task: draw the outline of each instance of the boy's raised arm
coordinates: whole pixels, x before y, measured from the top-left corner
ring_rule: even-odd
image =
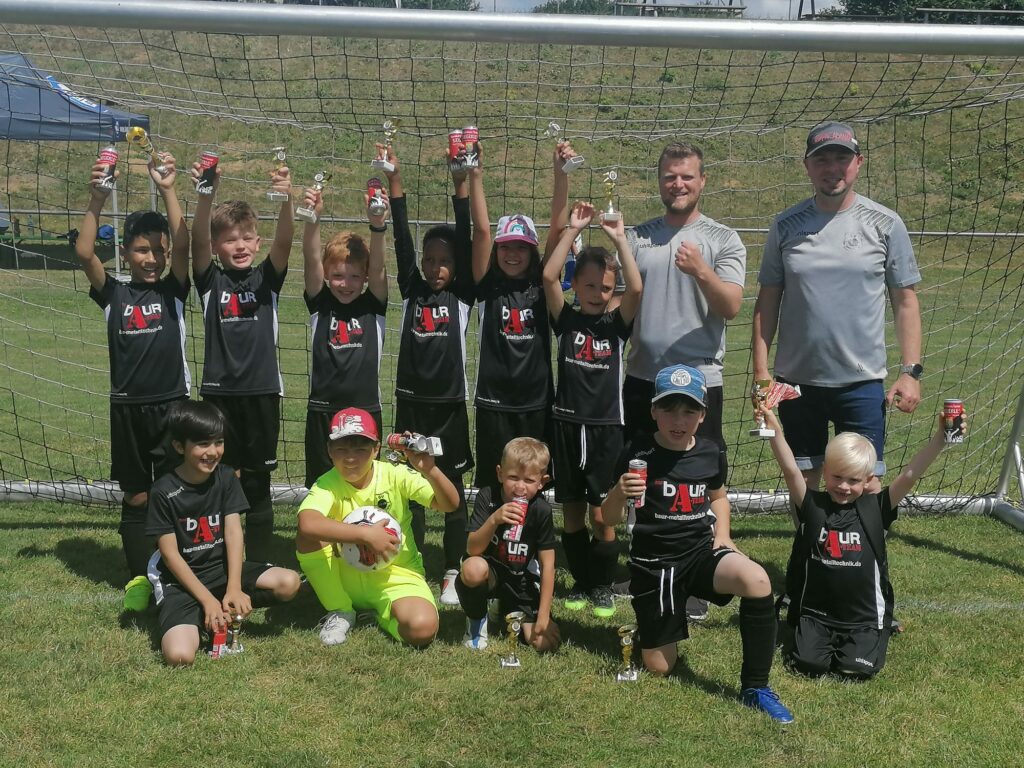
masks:
[[[102,263],[95,253],[95,243],[99,226],[99,218],[110,191],[98,186],[96,182],[107,176],[107,165],[96,162],[92,168],[90,182],[90,197],[88,205],[79,227],[79,235],[75,244],[75,253],[92,288],[99,292],[106,282],[106,273]],[[115,179],[120,173],[115,171]]]
[[[386,218],[390,209],[390,202],[387,195],[382,192],[381,196],[385,204],[384,211],[375,214],[370,208],[371,197],[366,194],[367,212],[370,228],[370,242],[369,247],[370,255],[368,267],[368,278],[367,285],[368,289],[381,303],[386,305],[388,300],[388,283],[386,271],[385,252]]]
[[[890,504],[895,508],[909,492],[946,446],[945,440],[943,415],[940,409],[937,419],[938,423],[936,431],[928,442],[920,449],[892,482],[889,487]],[[966,433],[967,427],[967,413],[963,417],[963,428]]]
[[[388,152],[388,158],[394,167],[394,171],[385,171],[388,180],[389,196],[394,234],[395,249],[397,268],[397,280],[402,298],[407,298],[412,289],[414,279],[418,271],[416,261],[415,242],[412,236],[408,220],[407,200],[404,195],[404,189],[401,178],[400,163],[393,146]],[[385,150],[384,145],[377,144],[378,158],[382,160]]]
[[[562,271],[573,243],[578,234],[588,227],[594,215],[594,207],[588,202],[578,201],[573,207],[567,228],[561,229],[561,236],[543,265],[543,286],[548,310],[551,317],[557,322],[564,307],[565,301],[561,280]]]
[[[212,192],[207,195],[200,195],[196,205],[193,220],[191,243],[193,273],[197,278],[207,272],[213,260],[211,229],[211,213],[221,178],[221,168],[219,164],[215,167],[212,185]],[[195,162],[192,171],[193,181],[198,180],[202,173],[201,164]]]
[[[624,322],[628,325],[632,323],[639,307],[643,287],[642,280],[634,255],[625,232],[624,220],[620,218],[617,222],[606,222],[601,219],[601,225],[605,232],[612,241],[618,254],[625,290],[620,299],[619,308],[620,314]]]
[[[291,198],[291,189],[290,170],[283,166],[276,169],[272,175],[272,190],[288,194],[288,199],[281,203],[276,226],[274,239],[268,255],[272,265],[278,274],[284,273],[287,268],[290,253],[294,237],[294,213]]]
[[[171,255],[170,266],[171,272],[180,284],[185,285],[188,279],[188,267],[190,243],[188,226],[174,186],[177,174],[175,158],[171,154],[162,152],[158,154],[165,169],[165,175],[157,172],[153,160],[149,160],[148,169],[151,178],[157,187],[164,202],[171,238]]]
[[[304,279],[304,288],[306,295],[312,298],[318,295],[324,286],[324,273],[321,253],[320,218],[323,208],[321,191],[311,188],[307,188],[305,194],[304,205],[314,211],[316,215],[316,221],[305,223],[303,235]]]
[[[806,481],[801,471],[797,466],[795,458],[790,447],[785,439],[781,425],[775,413],[770,409],[759,407],[756,412],[758,418],[763,417],[767,426],[775,430],[775,436],[769,440],[773,453],[781,470],[790,495],[790,513],[795,525],[799,528],[800,522],[798,511],[803,503],[807,490]]]
[[[470,186],[467,169],[461,170],[452,170],[454,192],[452,201],[455,221],[456,241],[453,245],[455,264],[455,279],[462,283],[470,283],[472,279],[472,231],[469,196],[470,192]]]
[[[470,205],[473,228],[472,253],[472,274],[474,283],[480,283],[489,271],[492,240],[491,241],[490,224],[483,183],[482,150],[478,141],[478,149],[481,159],[481,165],[470,170]]]
[[[568,176],[562,169],[568,159],[577,156],[569,141],[559,141],[553,152],[553,182],[550,213],[550,224],[548,234],[543,253],[543,260],[546,262],[561,239],[563,231],[569,222],[569,199]]]

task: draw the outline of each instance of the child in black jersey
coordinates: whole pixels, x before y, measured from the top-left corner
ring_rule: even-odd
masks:
[[[370,233],[369,244],[358,234],[349,231],[337,232],[322,249],[319,220],[324,206],[321,192],[311,188],[306,190],[305,205],[316,212],[316,222],[305,224],[303,239],[304,271],[304,298],[311,317],[311,359],[310,386],[305,433],[306,487],[312,489],[318,478],[334,466],[327,449],[331,420],[336,412],[348,406],[359,408],[371,414],[380,432],[382,407],[379,385],[379,368],[384,342],[388,289],[384,250],[388,197],[382,191],[383,211],[375,214],[369,207],[370,197],[366,196]]]
[[[231,468],[220,464],[224,451],[225,418],[213,404],[185,400],[175,406],[168,419],[168,429],[174,448],[183,461],[177,468],[155,482],[150,496],[146,534],[157,538],[157,551],[150,562],[149,575],[158,601],[162,654],[170,665],[192,665],[200,642],[200,626],[212,633],[225,627],[234,618],[244,618],[256,607],[293,599],[300,586],[300,577],[295,571],[243,559],[243,533],[238,515],[248,507],[239,482]]]
[[[176,176],[175,159],[169,154],[161,153],[162,175],[151,160],[148,170],[164,202],[167,218],[154,211],[134,212],[125,218],[121,250],[131,279],[125,284],[107,273],[95,252],[99,218],[110,191],[97,183],[106,176],[107,166],[99,162],[92,167],[89,203],[74,247],[90,285],[90,296],[106,314],[111,384],[110,400],[111,474],[123,493],[119,531],[131,579],[125,588],[124,609],[140,612],[148,606],[152,591],[145,574],[153,545],[145,534],[146,506],[152,481],[173,466],[173,453],[166,437],[167,413],[173,403],[190,395],[190,376],[185,357],[184,303],[189,291],[188,269],[189,233],[174,187]],[[170,273],[164,275],[170,248]]]
[[[277,465],[276,451],[280,427],[280,402],[284,392],[277,354],[277,305],[285,276],[294,232],[290,174],[286,167],[278,168],[272,175],[273,189],[289,197],[279,206],[275,236],[266,259],[254,266],[261,244],[256,213],[248,203],[237,200],[212,205],[220,184],[221,166],[216,167],[212,194],[198,196],[193,225],[193,272],[204,315],[205,350],[201,396],[213,403],[226,415],[227,427],[225,462],[237,470],[250,508],[246,516],[245,536],[248,555],[255,559],[267,558],[273,531],[273,511],[270,490],[270,475]],[[193,178],[197,181],[203,171],[197,162],[193,167]]]
[[[787,576],[787,590],[791,601],[787,618],[794,631],[792,648],[786,648],[785,660],[798,671],[814,677],[830,673],[857,679],[873,678],[885,664],[894,600],[889,574],[885,534],[896,519],[898,505],[945,447],[943,418],[940,412],[936,432],[889,486],[876,493],[866,492],[874,477],[877,456],[871,440],[850,431],[834,436],[826,445],[823,469],[825,491],[809,489],[773,411],[760,407],[756,412],[776,432],[770,443],[790,493],[790,508],[797,530]]]
[[[579,301],[579,310],[566,302],[559,277],[573,243],[595,216],[591,203],[576,202],[564,233],[544,266],[543,277],[547,305],[557,343],[558,386],[553,407],[555,499],[563,506],[563,547],[575,584],[564,604],[568,610],[582,609],[589,594],[596,617],[609,617],[614,614],[612,586],[618,553],[614,528],[604,523],[601,506],[614,477],[614,462],[623,448],[623,417],[620,399],[624,350],[643,288],[640,275],[626,238],[622,219],[612,223],[601,220],[601,226],[617,248],[624,275],[625,291],[617,308],[608,311],[619,269],[615,256],[602,247],[587,247],[579,254],[571,284]],[[588,505],[593,537],[586,530]]]
[[[695,435],[705,416],[707,389],[702,372],[683,364],[661,369],[656,378],[651,413],[658,427],[654,434],[642,434],[630,440],[616,464],[621,478],[609,493],[603,508],[606,524],[614,525],[624,520],[627,501],[639,499],[630,547],[630,588],[644,667],[661,676],[671,672],[677,659],[677,642],[688,637],[685,603],[690,594],[723,605],[740,595],[739,622],[743,654],[741,676],[742,702],[785,724],[793,721],[792,715],[767,684],[774,654],[776,623],[771,584],[763,568],[736,550],[730,536],[730,506],[725,485],[726,463],[717,443]],[[647,480],[628,469],[628,462],[635,459],[647,462]]]
[[[556,651],[560,644],[559,628],[551,618],[555,574],[555,545],[551,507],[540,492],[548,478],[546,471],[551,457],[547,446],[534,438],[522,437],[511,440],[504,448],[500,466],[496,467],[497,484],[479,489],[470,523],[466,555],[455,586],[467,618],[467,627],[464,646],[476,650],[486,649],[488,642],[487,618],[488,596],[497,596],[501,616],[517,610],[526,614],[521,627],[521,639],[541,652]],[[526,502],[525,515],[517,499]]]
[[[495,470],[505,444],[514,437],[529,436],[545,442],[550,431],[550,409],[553,393],[548,319],[541,284],[541,260],[536,229],[529,216],[519,214],[500,217],[492,246],[481,159],[481,166],[470,170],[471,210],[473,225],[472,269],[478,304],[479,332],[479,352],[475,400],[476,412],[476,488],[485,487],[496,482]]]
[[[394,226],[398,283],[403,301],[396,380],[394,429],[399,433],[407,431],[441,438],[444,454],[437,458],[437,464],[460,492],[459,510],[444,517],[444,574],[441,581],[440,603],[458,605],[454,582],[466,544],[467,513],[462,476],[473,468],[466,403],[465,335],[475,294],[471,270],[471,243],[467,170],[452,170],[455,191],[452,200],[456,224],[431,227],[422,238],[422,270],[417,266],[415,248],[409,225],[407,202],[402,183],[399,160],[392,146],[388,156],[395,169],[387,173]],[[412,507],[414,540],[422,552],[425,535],[424,509],[415,503]],[[383,158],[384,145],[378,145],[378,151]]]

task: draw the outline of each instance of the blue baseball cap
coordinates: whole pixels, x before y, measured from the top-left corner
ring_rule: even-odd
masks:
[[[698,369],[682,364],[666,367],[658,372],[655,382],[655,393],[652,399],[652,404],[666,397],[673,395],[683,395],[693,400],[701,406],[707,408],[706,397],[707,390],[704,376]]]

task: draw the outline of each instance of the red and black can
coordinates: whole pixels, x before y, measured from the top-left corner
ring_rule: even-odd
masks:
[[[521,519],[520,523],[510,525],[503,536],[506,541],[519,542],[521,539],[529,504],[529,500],[524,497],[515,497],[511,503],[517,506],[521,512]]]
[[[637,459],[629,460],[628,467],[628,472],[641,476],[646,487],[648,466],[646,461]],[[645,491],[638,497],[630,498],[627,503],[631,508],[636,509],[642,508],[645,503]]]
[[[454,129],[449,132],[448,137],[449,142],[448,149],[448,155],[449,161],[458,161],[463,150],[464,132],[460,129]]]
[[[387,210],[387,206],[383,197],[383,184],[380,178],[374,177],[367,180],[367,193],[369,197],[369,211],[375,215],[383,215]]]
[[[463,128],[462,133],[462,140],[465,147],[466,157],[466,164],[470,167],[475,167],[479,166],[479,149],[478,145],[479,135],[479,129],[475,126],[468,126]]]
[[[227,646],[227,628],[215,629],[209,653],[210,657],[215,659],[220,657],[225,654]]]
[[[944,437],[946,444],[959,444],[964,442],[965,435],[963,427],[963,417],[964,409],[962,400],[956,399],[945,399],[943,409]]]
[[[214,183],[216,176],[216,170],[219,160],[219,155],[211,151],[204,151],[200,157],[199,163],[201,170],[201,174],[196,184],[196,193],[203,195],[212,195],[214,191]]]
[[[117,149],[113,146],[106,146],[100,153],[97,161],[105,166],[104,176],[96,181],[96,186],[105,189],[114,190],[116,182],[115,175],[116,167],[119,157]]]

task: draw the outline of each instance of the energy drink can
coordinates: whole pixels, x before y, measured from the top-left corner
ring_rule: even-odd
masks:
[[[116,167],[119,157],[116,147],[112,146],[106,146],[100,153],[97,161],[105,166],[104,176],[96,182],[96,186],[104,189],[113,190],[116,182],[115,177]]]
[[[479,167],[479,151],[477,143],[479,139],[479,129],[475,126],[468,126],[463,128],[462,133],[462,141],[465,147],[466,159],[466,163],[467,167]]]
[[[213,186],[216,175],[216,170],[219,160],[219,155],[211,151],[205,151],[201,154],[199,162],[202,172],[200,177],[196,184],[196,192],[201,195],[207,196],[213,194],[214,190]]]
[[[943,409],[944,435],[945,444],[959,444],[964,442],[963,419],[963,415],[964,409],[962,400],[956,399],[945,399]]]
[[[227,652],[227,636],[228,632],[226,626],[225,628],[217,629],[214,633],[209,654],[211,658],[219,658]]]
[[[454,162],[458,161],[463,150],[464,132],[460,129],[453,129],[448,135],[449,142],[448,151],[448,157],[450,162]]]
[[[369,205],[369,211],[375,215],[381,215],[386,212],[387,206],[382,195],[383,187],[382,181],[375,176],[367,181],[367,193],[370,198]]]
[[[520,523],[511,525],[506,531],[503,538],[507,541],[516,542],[521,540],[526,518],[529,502],[525,497],[515,497],[511,503],[519,507],[522,519]]]
[[[386,439],[386,443],[389,448],[395,450],[406,448],[415,452],[427,453],[429,449],[428,441],[424,436],[416,434],[409,436],[399,433],[390,433]]]
[[[629,460],[628,469],[630,473],[636,474],[641,476],[646,488],[648,466],[646,461],[637,459]],[[633,509],[638,509],[643,507],[645,503],[645,491],[638,497],[630,498],[626,503]]]

